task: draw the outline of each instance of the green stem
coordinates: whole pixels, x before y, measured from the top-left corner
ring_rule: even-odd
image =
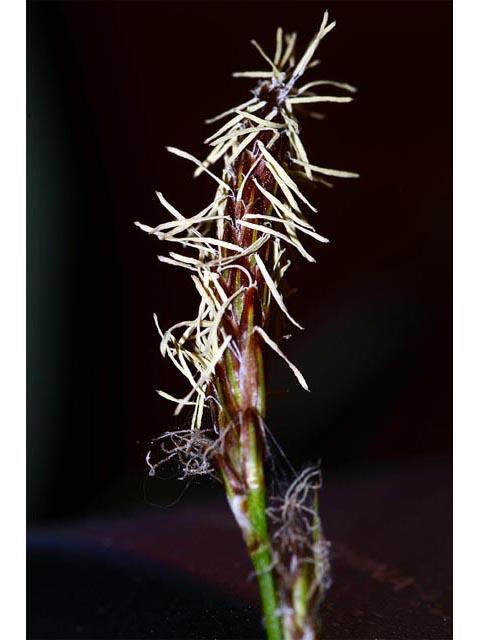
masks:
[[[248,507],[250,519],[258,535],[257,539],[258,547],[249,551],[256,574],[261,597],[265,624],[268,640],[282,640],[283,637],[280,618],[277,613],[278,605],[276,589],[272,569],[272,560],[265,508],[265,489],[261,489],[249,492],[248,501]]]
[[[252,529],[251,539],[247,541],[248,549],[256,574],[262,602],[266,630],[268,640],[282,640],[283,636],[280,618],[278,614],[278,601],[274,578],[270,539],[266,511],[266,497],[262,456],[257,444],[255,421],[251,420],[248,425],[249,433],[249,460],[247,505],[249,518]]]

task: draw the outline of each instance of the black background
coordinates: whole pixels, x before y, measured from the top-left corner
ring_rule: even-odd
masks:
[[[28,514],[31,522],[112,511],[150,502],[163,504],[178,495],[179,487],[172,482],[146,478],[145,456],[151,439],[188,417],[172,418],[172,405],[155,395],[158,387],[179,395],[187,389],[169,361],[161,360],[152,314],[157,311],[163,328],[193,315],[197,296],[186,274],[158,262],[156,255],[167,250],[133,226],[135,219],[151,225],[168,218],[153,193],[158,190],[187,214],[209,203],[215,186],[207,177],[191,180],[192,166],[166,152],[165,145],[174,145],[201,157],[206,153],[201,141],[212,131],[203,120],[248,99],[251,82],[231,77],[231,71],[263,68],[263,62],[249,42],[252,37],[272,52],[277,25],[299,33],[301,47],[306,46],[319,24],[326,4],[317,2],[29,2],[27,31],[28,193]],[[320,45],[321,64],[309,77],[349,81],[360,88],[354,104],[326,107],[327,120],[304,122],[303,139],[313,163],[360,172],[360,181],[337,181],[335,189],[310,193],[320,212],[313,222],[332,244],[313,246],[317,264],[300,263],[291,278],[299,290],[288,302],[292,313],[305,327],[284,346],[310,382],[311,394],[303,393],[282,363],[271,359],[269,426],[295,466],[321,457],[326,480],[339,472],[360,473],[372,469],[449,463],[451,450],[451,8],[450,2],[328,2],[337,26]]]

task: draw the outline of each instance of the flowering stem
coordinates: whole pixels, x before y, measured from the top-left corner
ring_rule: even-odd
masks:
[[[248,426],[251,445],[251,452],[256,478],[256,485],[250,484],[247,494],[248,516],[254,533],[247,543],[248,550],[256,573],[263,607],[264,619],[268,640],[282,640],[282,633],[280,619],[278,615],[278,602],[273,570],[273,563],[266,511],[266,496],[263,469],[263,462],[261,457],[258,453],[258,445],[255,434],[256,430],[255,421],[251,420]]]
[[[284,335],[280,319],[302,328],[287,309],[285,275],[296,252],[311,263],[316,261],[301,242],[306,235],[322,243],[328,242],[307,219],[302,209],[317,211],[302,192],[297,180],[333,186],[325,178],[357,178],[357,173],[311,165],[301,139],[297,114],[318,103],[349,103],[352,96],[318,94],[311,89],[320,85],[354,93],[354,86],[325,79],[301,84],[301,77],[319,61],[312,60],[319,43],[335,26],[325,11],[319,30],[297,62],[294,49],[296,35],[277,30],[275,54],[271,60],[256,42],[252,41],[270,67],[266,72],[235,72],[234,76],[260,79],[250,100],[211,119],[210,123],[231,116],[206,142],[212,150],[203,162],[176,147],[166,147],[171,153],[196,164],[195,176],[206,173],[218,184],[213,202],[192,217],[185,217],[157,191],[158,199],[174,219],[152,227],[137,222],[140,228],[166,242],[179,244],[187,253],[169,252],[168,256],[158,256],[161,262],[188,270],[200,298],[196,319],[179,322],[164,333],[156,320],[162,356],[168,356],[190,383],[191,389],[182,399],[160,390],[159,394],[177,405],[175,416],[187,406],[194,406],[190,430],[167,432],[161,438],[171,438],[171,447],[162,446],[166,457],[154,465],[147,459],[152,475],[159,464],[177,458],[184,477],[195,475],[212,474],[222,479],[230,507],[240,528],[258,580],[268,640],[313,640],[318,637],[318,611],[329,585],[329,543],[324,539],[317,511],[321,479],[318,467],[304,469],[281,495],[266,495],[264,469],[267,453],[265,426],[266,404],[263,349],[271,350],[285,361],[304,390],[310,390],[301,372],[288,358],[277,342]],[[224,167],[220,177],[209,169],[222,158]],[[205,424],[207,408],[211,419]]]
[[[227,375],[220,382],[220,387],[224,387],[223,399],[231,389],[234,396],[227,419],[229,423],[238,425],[239,439],[235,438],[238,429],[232,429],[233,440],[228,447],[229,453],[220,458],[219,463],[227,471],[223,476],[230,504],[240,526],[257,577],[263,609],[265,626],[268,640],[283,640],[281,621],[278,612],[279,604],[273,569],[272,547],[268,528],[264,465],[264,438],[261,425],[265,414],[265,381],[262,348],[258,339],[253,330],[257,294],[252,289],[243,296],[239,296],[240,303],[238,308],[241,316],[245,319],[245,332],[247,336],[242,349],[244,366],[237,374],[233,367],[227,367]],[[235,473],[236,480],[241,484],[234,489],[235,482],[229,482],[228,473]]]
[[[249,484],[249,488],[241,493],[234,487],[234,483],[222,461],[219,464],[228,500],[232,511],[242,531],[246,546],[254,568],[258,582],[264,616],[264,621],[268,640],[283,640],[281,621],[278,615],[279,602],[273,569],[273,561],[271,543],[268,526],[266,506],[266,492],[265,488],[262,457],[258,454],[258,445],[255,420],[251,419],[246,423],[249,434],[248,452],[250,473],[250,480],[256,479]]]
[[[277,613],[278,607],[278,601],[272,569],[272,557],[270,549],[270,543],[267,531],[265,541],[259,549],[251,553],[251,558],[256,572],[263,608],[266,631],[269,640],[282,640],[282,634],[280,620]],[[262,491],[251,497],[249,512],[252,519],[262,520],[266,527],[265,502],[265,492]]]

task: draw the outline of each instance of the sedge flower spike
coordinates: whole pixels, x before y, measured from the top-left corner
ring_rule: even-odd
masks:
[[[155,315],[155,321],[160,337],[160,350],[188,380],[190,389],[180,399],[163,390],[157,393],[176,405],[175,415],[188,408],[191,412],[191,428],[160,435],[164,456],[154,465],[150,451],[146,459],[152,475],[158,466],[174,458],[180,466],[182,478],[193,475],[214,475],[223,483],[230,506],[242,533],[259,582],[266,632],[269,640],[311,640],[319,636],[318,610],[329,584],[328,544],[323,535],[318,512],[319,470],[313,466],[298,474],[282,496],[267,496],[264,467],[268,457],[264,357],[271,352],[283,359],[302,388],[308,391],[307,380],[278,344],[279,326],[282,321],[303,329],[287,308],[285,274],[297,254],[311,263],[316,261],[303,244],[306,236],[323,243],[329,242],[310,222],[306,213],[317,211],[299,187],[301,180],[331,186],[330,178],[357,178],[356,172],[320,167],[310,162],[300,136],[298,113],[320,117],[309,109],[317,103],[349,103],[356,89],[349,84],[327,80],[303,81],[303,75],[318,63],[313,57],[321,41],[335,26],[325,11],[320,28],[297,63],[295,59],[296,35],[277,30],[274,57],[269,57],[256,41],[251,41],[267,65],[266,71],[241,71],[233,76],[258,80],[251,99],[206,121],[210,123],[227,120],[205,142],[210,150],[203,161],[172,146],[167,151],[196,165],[194,176],[205,173],[217,184],[212,203],[189,217],[181,213],[158,191],[157,197],[172,219],[153,227],[136,222],[141,229],[167,243],[176,243],[172,251],[158,257],[161,262],[186,269],[200,298],[196,318],[178,323],[163,332]],[[334,89],[327,95],[317,92],[321,87]]]

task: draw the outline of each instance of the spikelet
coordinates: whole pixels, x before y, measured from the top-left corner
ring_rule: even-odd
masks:
[[[315,81],[296,87],[306,70],[314,64],[313,56],[321,40],[334,26],[325,12],[321,27],[298,63],[294,62],[295,34],[285,34],[278,28],[273,60],[268,57],[256,42],[252,41],[270,67],[267,71],[234,72],[234,77],[261,78],[252,99],[207,121],[211,123],[230,117],[206,142],[212,149],[203,162],[174,147],[168,147],[168,151],[197,165],[195,176],[206,173],[218,183],[213,202],[192,217],[185,217],[171,205],[161,193],[157,193],[160,202],[174,219],[153,228],[137,222],[140,228],[164,241],[178,244],[189,253],[169,252],[168,256],[159,256],[160,261],[178,266],[192,272],[192,280],[200,296],[198,315],[194,320],[179,323],[163,333],[155,319],[160,334],[162,355],[168,356],[190,383],[191,389],[183,399],[177,399],[165,392],[160,392],[163,397],[177,403],[176,414],[194,401],[192,428],[201,428],[207,393],[214,390],[220,362],[228,352],[241,388],[240,362],[242,353],[241,322],[246,300],[258,299],[261,309],[254,329],[261,341],[285,360],[304,389],[308,388],[302,375],[283,353],[268,331],[272,301],[293,325],[302,328],[288,311],[282,293],[282,280],[290,263],[286,249],[292,249],[310,262],[315,261],[302,244],[304,234],[324,243],[329,241],[317,232],[301,210],[307,208],[316,212],[291,176],[293,170],[304,179],[314,181],[314,175],[342,178],[358,178],[356,173],[311,165],[301,140],[295,106],[312,103],[352,101],[352,96],[317,95],[312,92],[313,87],[331,87],[353,93],[356,89],[349,84],[323,80]],[[221,178],[209,169],[220,161],[224,163]]]

